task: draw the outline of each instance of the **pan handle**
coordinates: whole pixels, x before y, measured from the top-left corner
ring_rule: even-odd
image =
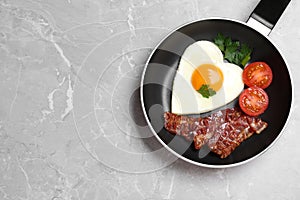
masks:
[[[249,18],[247,22],[248,25],[261,33],[265,35],[269,35],[271,31],[291,0],[261,0],[252,13]]]

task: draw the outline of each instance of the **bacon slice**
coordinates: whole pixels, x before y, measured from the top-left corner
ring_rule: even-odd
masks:
[[[240,111],[238,108],[231,108],[216,112],[207,117],[201,118],[195,118],[184,116],[182,116],[168,112],[164,113],[165,121],[165,127],[170,133],[183,136],[185,138],[189,141],[194,141],[194,145],[195,149],[200,149],[203,145],[207,144],[211,151],[217,154],[222,158],[226,158],[233,151],[245,140],[250,137],[255,133],[259,134],[267,127],[267,123],[263,121],[259,118],[249,116]]]
[[[165,128],[171,133],[175,135],[179,135],[184,137],[186,140],[190,141],[194,141],[195,147],[196,149],[200,149],[206,142],[207,144],[208,139],[212,137],[213,133],[213,129],[207,128],[215,121],[208,118],[193,118],[185,116],[182,116],[168,112],[165,112],[164,116],[165,120]]]

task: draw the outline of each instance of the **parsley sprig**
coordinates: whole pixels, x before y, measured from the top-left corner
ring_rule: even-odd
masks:
[[[214,42],[219,48],[222,52],[224,56],[224,58],[230,62],[238,65],[244,67],[251,58],[252,49],[247,45],[238,41],[233,41],[230,37],[226,37],[222,34],[220,33],[219,32],[214,40]]]
[[[208,97],[212,96],[216,94],[216,91],[211,88],[210,88],[208,84],[203,84],[198,91],[204,98],[210,98]]]

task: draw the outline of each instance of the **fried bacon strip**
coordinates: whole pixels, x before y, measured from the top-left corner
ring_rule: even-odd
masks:
[[[250,137],[255,133],[259,134],[267,127],[267,123],[263,121],[259,118],[249,116],[240,111],[238,108],[231,108],[216,112],[207,117],[201,118],[195,118],[184,116],[182,116],[168,112],[164,113],[165,123],[165,127],[170,133],[182,136],[189,141],[194,141],[195,149],[200,149],[203,145],[207,144],[211,151],[217,154],[222,158],[226,158],[237,147],[245,140]]]

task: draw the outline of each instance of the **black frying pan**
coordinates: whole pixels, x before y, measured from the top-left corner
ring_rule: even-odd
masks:
[[[196,21],[183,26],[168,35],[157,47],[152,53],[147,63],[143,74],[141,86],[141,100],[144,113],[147,121],[154,134],[165,147],[180,158],[194,164],[202,166],[218,168],[235,166],[251,160],[266,151],[280,136],[289,116],[292,102],[293,90],[287,64],[280,52],[267,36],[288,4],[290,0],[273,1],[271,0],[263,0],[257,6],[249,19],[248,23],[227,19],[221,19],[213,18]],[[253,49],[253,51],[250,62],[259,61],[263,61],[269,64],[273,72],[273,79],[272,83],[266,90],[270,98],[269,106],[266,112],[260,116],[264,120],[269,124],[268,128],[259,135],[254,135],[242,143],[231,155],[224,159],[219,158],[215,153],[205,153],[205,149],[200,151],[195,150],[192,144],[180,137],[170,134],[163,126],[164,121],[163,114],[166,111],[170,111],[171,105],[171,90],[175,73],[184,50],[191,44],[199,40],[206,40],[213,41],[213,39],[219,32],[243,43],[249,44]],[[223,107],[232,107],[237,105],[236,100]],[[255,26],[263,29],[257,30],[250,27],[250,23]]]

